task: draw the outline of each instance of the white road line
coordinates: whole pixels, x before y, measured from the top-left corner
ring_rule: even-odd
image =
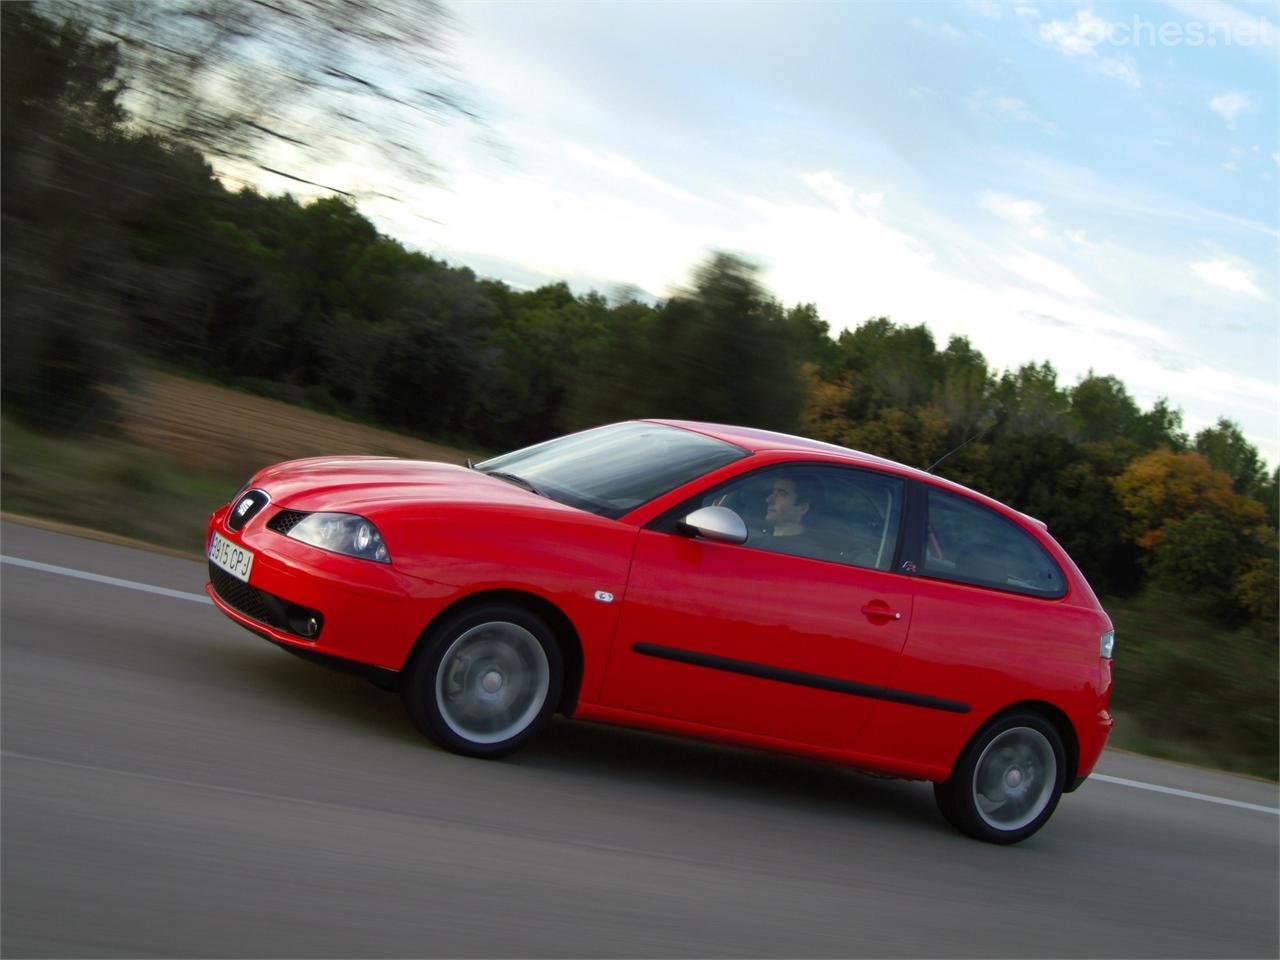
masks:
[[[13,565],[29,569],[145,592],[182,600],[207,604],[213,604],[207,595],[184,592],[133,581],[57,566],[0,554],[0,563]]]
[[[1088,779],[1139,789],[1250,810],[1280,816],[1280,808],[1271,807],[1234,800],[1116,777],[1094,773]]]

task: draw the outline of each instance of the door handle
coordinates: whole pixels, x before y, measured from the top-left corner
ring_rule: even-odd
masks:
[[[887,604],[879,601],[875,601],[864,605],[861,609],[861,613],[870,618],[901,620],[902,616],[901,612],[894,611],[889,608]]]

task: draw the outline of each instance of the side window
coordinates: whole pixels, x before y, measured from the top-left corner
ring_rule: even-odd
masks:
[[[928,516],[922,573],[936,578],[980,585],[1038,597],[1055,598],[1065,594],[1065,579],[1056,562],[1028,533],[997,513],[965,497],[930,487],[927,492]]]
[[[810,464],[795,464],[767,468],[734,480],[684,504],[679,510],[680,516],[704,506],[725,506],[739,514],[748,527],[747,547],[886,571],[891,568],[901,524],[904,487],[903,479],[862,469]]]

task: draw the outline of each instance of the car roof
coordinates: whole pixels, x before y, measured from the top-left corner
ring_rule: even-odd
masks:
[[[926,476],[924,472],[904,464],[871,454],[830,443],[764,429],[694,421],[662,419],[650,419],[646,421],[680,428],[704,434],[754,452],[769,451],[785,451],[803,453],[818,452],[837,455],[853,461],[890,466],[900,471]]]
[[[1040,519],[1024,513],[971,488],[917,468],[875,455],[834,444],[779,432],[755,428],[695,421],[663,419],[653,418],[645,421],[689,430],[722,440],[753,452],[780,451],[804,454],[816,452],[837,455],[853,463],[875,466],[888,466],[898,473],[924,480],[945,488],[950,488],[1022,517],[1042,530],[1047,530],[1047,524]]]

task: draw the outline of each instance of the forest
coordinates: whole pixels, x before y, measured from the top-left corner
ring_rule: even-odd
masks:
[[[379,231],[351,198],[336,195],[308,202],[226,186],[198,141],[139,125],[126,108],[120,42],[29,4],[2,4],[0,288],[3,296],[0,396],[6,418],[46,433],[89,438],[112,429],[111,392],[152,364],[422,437],[497,452],[591,425],[632,417],[672,417],[746,424],[812,436],[928,469],[984,492],[1042,520],[1075,559],[1117,618],[1117,707],[1138,717],[1148,736],[1199,742],[1206,751],[1275,777],[1277,746],[1277,486],[1279,479],[1230,419],[1189,435],[1178,410],[1163,400],[1144,410],[1115,376],[1100,372],[1063,385],[1049,358],[998,371],[962,336],[940,345],[928,329],[874,316],[836,334],[814,305],[779,303],[749,259],[719,251],[693,266],[684,288],[657,302],[626,290],[578,294],[564,282],[524,291],[424,254]]]

